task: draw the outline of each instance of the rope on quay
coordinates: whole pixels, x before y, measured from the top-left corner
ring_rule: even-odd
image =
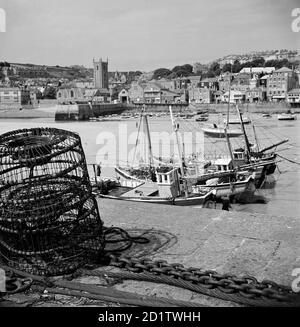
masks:
[[[42,292],[46,291],[53,294],[59,294],[77,297],[82,297],[105,302],[112,302],[117,303],[137,306],[160,307],[172,306],[175,307],[203,307],[205,306],[198,303],[179,300],[168,299],[161,297],[153,297],[145,295],[139,295],[134,293],[116,290],[105,286],[93,285],[76,282],[72,282],[67,280],[60,280],[33,275],[1,264],[0,267],[5,270],[27,278],[30,278],[39,285],[32,285],[31,288],[34,291]]]
[[[283,159],[290,162],[295,164],[300,165],[300,162],[297,162],[293,160],[287,158],[281,155],[280,156],[277,152],[277,156],[278,156]]]
[[[249,306],[291,306],[286,304],[274,301],[270,301],[255,299],[247,298],[242,296],[238,294],[223,293],[217,289],[211,289],[208,287],[203,285],[197,284],[172,277],[162,275],[160,276],[149,273],[137,273],[122,271],[118,272],[102,271],[86,271],[86,273],[93,276],[106,277],[126,279],[133,280],[150,282],[157,283],[166,284],[189,290],[194,292],[203,294],[210,297],[218,298],[225,301],[233,302],[243,304]],[[81,271],[85,272],[84,270]]]

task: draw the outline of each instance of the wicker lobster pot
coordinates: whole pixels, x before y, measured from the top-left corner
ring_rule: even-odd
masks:
[[[15,267],[35,274],[50,275],[64,274],[73,270],[86,262],[92,256],[98,255],[102,252],[104,245],[102,226],[103,224],[100,218],[96,201],[92,193],[84,154],[80,138],[77,134],[65,130],[50,128],[35,128],[18,130],[0,135],[0,254],[7,263]]]

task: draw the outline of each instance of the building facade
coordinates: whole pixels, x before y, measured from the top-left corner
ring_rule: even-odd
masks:
[[[243,67],[239,73],[254,74],[270,74],[274,72],[275,71],[275,67]]]
[[[231,103],[241,103],[245,102],[246,98],[246,96],[245,92],[233,90],[224,93],[223,98],[223,102],[227,102],[227,104],[229,100],[230,102]]]
[[[179,92],[173,91],[166,89],[161,85],[158,83],[149,82],[146,86],[143,91],[143,95],[145,103],[172,103],[179,102],[183,101],[183,100],[181,96],[183,95]]]
[[[267,84],[267,95],[269,100],[278,102],[279,101],[286,101],[287,99],[288,92],[294,88],[297,87],[298,83],[298,78],[296,73],[290,69],[286,67],[283,67],[273,72],[273,74],[268,77]]]
[[[129,100],[132,102],[143,102],[144,100],[144,89],[145,85],[139,84],[137,82],[133,82],[131,85],[130,89],[128,91]]]
[[[266,96],[265,92],[263,92],[262,88],[257,87],[257,88],[250,89],[246,91],[246,101],[251,102],[260,102],[266,100],[265,96]]]
[[[119,103],[127,103],[129,102],[129,98],[128,91],[126,89],[122,89],[119,93],[118,95],[118,99]]]
[[[157,83],[148,83],[144,90],[144,99],[146,103],[160,103],[161,101],[161,94],[162,86],[161,86]]]
[[[4,88],[0,88],[0,109],[7,109],[20,108],[21,106],[22,99],[21,98],[21,89],[17,88],[10,87],[6,87]]]
[[[287,102],[293,107],[300,107],[300,88],[296,88],[298,89],[293,89],[288,92],[287,97]]]
[[[192,102],[199,103],[211,103],[213,98],[212,96],[213,92],[208,88],[201,88],[197,87],[199,88],[195,88],[188,90],[189,98],[189,102],[194,103]]]
[[[207,88],[211,90],[215,91],[219,90],[219,84],[217,78],[206,78],[202,80],[199,83],[200,88]]]
[[[188,88],[195,88],[199,87],[200,79],[201,81],[201,76],[195,75],[190,75],[192,76],[187,76],[188,84]]]
[[[92,88],[94,89],[81,88],[77,87],[74,85],[68,85],[61,87],[58,89],[56,97],[59,104],[69,104],[74,103],[87,102],[91,101],[101,103],[105,103],[110,101],[110,94],[108,90],[106,89],[100,89]]]

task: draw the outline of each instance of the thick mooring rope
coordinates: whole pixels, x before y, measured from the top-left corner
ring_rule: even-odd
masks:
[[[293,160],[287,158],[281,155],[280,156],[277,152],[277,156],[285,160],[294,164],[300,165],[300,162],[297,162]]]
[[[87,284],[69,281],[64,279],[60,280],[56,280],[35,275],[30,274],[4,265],[0,265],[2,269],[12,272],[17,275],[29,278],[38,285],[31,285],[31,289],[42,293],[46,291],[53,294],[59,294],[77,297],[82,297],[105,302],[111,302],[124,304],[137,306],[160,307],[164,307],[168,306],[173,307],[203,307],[205,306],[194,302],[170,299],[162,297],[155,297],[117,290],[104,286]]]

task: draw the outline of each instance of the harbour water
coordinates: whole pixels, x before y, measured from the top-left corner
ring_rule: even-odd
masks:
[[[0,119],[0,134],[16,129],[39,127],[52,127],[64,129],[79,133],[86,156],[87,161],[89,165],[102,161],[102,175],[115,177],[112,166],[117,162],[124,166],[128,161],[128,152],[134,152],[139,118],[119,121],[87,122],[55,122],[53,118],[35,119]],[[295,164],[279,158],[278,169],[274,174],[273,185],[265,189],[257,190],[258,194],[265,196],[267,203],[260,203],[241,205],[234,205],[234,210],[241,211],[265,213],[273,215],[298,216],[300,211],[300,165]],[[290,141],[278,148],[280,155],[296,162],[300,162],[300,120],[290,121],[278,121],[276,114],[269,118],[265,118],[260,114],[254,114],[250,117],[255,123],[257,135],[262,147],[264,138],[266,146],[288,137]],[[202,144],[202,138],[199,145],[194,137],[191,142],[196,142],[197,144],[186,144],[186,154],[190,148],[194,152],[203,151],[213,155],[224,146],[224,141],[211,139]],[[166,136],[171,133],[172,129],[170,118],[166,117],[149,117],[149,124],[151,133],[166,133],[161,135]],[[201,127],[207,124],[220,121],[220,115],[210,115],[209,121],[199,123],[189,120],[179,122],[181,132],[201,133]],[[159,148],[163,154],[172,154],[175,148],[173,142],[165,151],[163,139]],[[243,140],[233,140],[233,146],[237,145],[239,141],[243,142]],[[247,126],[250,135],[251,127]],[[115,151],[116,156],[112,155],[112,151]],[[90,165],[90,172],[93,172]]]

